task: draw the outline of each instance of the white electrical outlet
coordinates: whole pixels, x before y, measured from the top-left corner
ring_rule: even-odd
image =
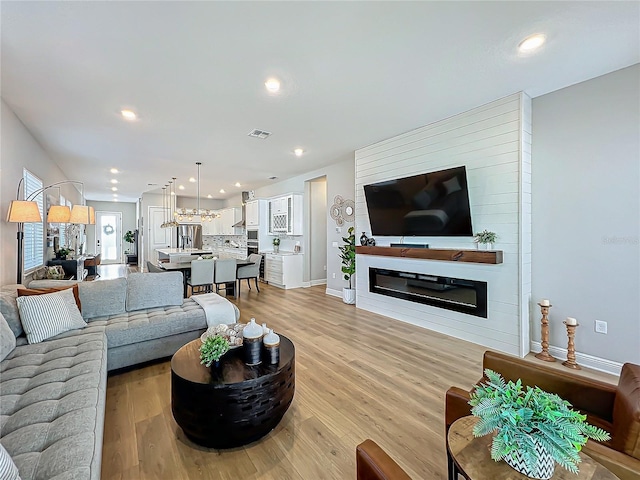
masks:
[[[324,264],[323,270],[326,271],[327,270],[327,266],[325,265]]]
[[[604,321],[595,320],[595,332],[598,333],[607,334],[607,323],[608,322]]]
[[[338,243],[339,242],[336,241],[332,242],[332,247],[338,248]]]
[[[337,278],[336,277],[336,273],[333,273],[332,276],[333,279]]]

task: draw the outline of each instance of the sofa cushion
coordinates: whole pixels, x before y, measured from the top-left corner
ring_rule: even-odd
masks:
[[[52,293],[67,289],[72,289],[75,301],[77,306],[80,311],[82,310],[79,296],[79,292],[78,285],[74,283],[74,285],[54,287],[50,288],[37,289],[25,288],[18,288],[17,293],[18,297],[23,296],[42,295],[40,294]]]
[[[73,293],[69,288],[58,292],[39,295],[18,297],[17,302],[22,323],[29,343],[37,343],[56,335],[67,331],[85,327],[86,325],[76,304]]]
[[[5,480],[20,480],[19,472],[15,464],[8,453],[0,443],[0,479]]]
[[[154,275],[147,273],[133,273],[128,276],[127,283],[126,311],[130,312],[150,308],[172,306],[178,306],[182,304],[183,300],[183,276],[181,272],[168,272],[161,275]]]
[[[4,360],[14,349],[16,346],[16,340],[15,336],[10,328],[3,315],[0,312],[0,361]],[[1,475],[0,478],[4,478]]]
[[[17,288],[7,289],[0,290],[0,310],[16,338],[20,336],[23,332],[21,321],[20,323],[19,313],[16,301],[17,297]],[[24,287],[21,284],[20,287]]]
[[[127,289],[127,279],[123,278],[116,278],[116,279],[85,282],[78,283],[83,318],[87,320],[98,317],[119,314],[125,312],[125,304]]]
[[[42,343],[27,345],[17,348],[0,364],[2,387],[0,391],[0,429],[3,435],[0,441],[14,460],[23,480],[48,479],[99,479],[104,418],[107,360],[106,341],[103,328],[95,326],[84,330],[76,330]]]
[[[183,304],[179,306],[160,307],[138,311],[130,312],[95,319],[90,323],[106,327],[108,346],[110,348],[163,338],[172,335],[193,331],[206,329],[207,325],[203,309],[191,299],[185,299]],[[230,319],[229,323],[234,323],[234,319]]]

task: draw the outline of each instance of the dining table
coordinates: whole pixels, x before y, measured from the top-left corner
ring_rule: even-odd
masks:
[[[187,298],[188,288],[187,280],[191,269],[191,262],[180,263],[164,262],[160,262],[156,265],[161,269],[167,271],[180,271],[183,275],[184,298]],[[236,281],[225,283],[225,290],[226,294],[231,293],[235,298],[236,294]],[[255,263],[245,259],[236,259],[236,273],[238,268],[254,264]]]

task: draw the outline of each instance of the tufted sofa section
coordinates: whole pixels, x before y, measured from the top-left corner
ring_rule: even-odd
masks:
[[[2,444],[14,460],[23,480],[68,479],[100,479],[100,473],[106,386],[107,344],[103,327],[91,327],[92,332],[77,330],[70,332],[63,337],[36,344],[18,346],[0,365],[0,430],[2,434]]]

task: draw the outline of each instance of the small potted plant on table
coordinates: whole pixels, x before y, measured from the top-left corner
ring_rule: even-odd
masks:
[[[272,242],[273,244],[273,252],[275,253],[279,253],[280,239],[279,237],[275,237]]]
[[[215,335],[207,338],[200,347],[200,354],[201,364],[203,364],[207,367],[210,367],[213,363],[217,367],[219,364],[220,359],[229,349],[229,341],[224,337],[219,335]]]
[[[354,227],[350,227],[348,230],[349,237],[343,237],[344,245],[340,247],[340,255],[342,262],[342,272],[344,275],[344,279],[349,282],[349,286],[343,288],[343,301],[347,304],[355,304],[356,299],[355,290],[352,286],[352,277],[355,273],[356,261],[355,236],[354,231]]]
[[[536,479],[549,479],[554,474],[555,461],[566,469],[574,473],[578,473],[579,451],[589,438],[599,441],[607,441],[610,437],[607,432],[585,422],[586,416],[572,409],[570,404],[555,394],[546,392],[537,387],[524,389],[520,380],[506,382],[501,375],[488,369],[484,371],[488,381],[479,384],[471,395],[472,414],[480,419],[473,429],[474,436],[478,437],[496,432],[491,447],[491,457],[496,461],[504,459],[511,467],[523,474]]]

